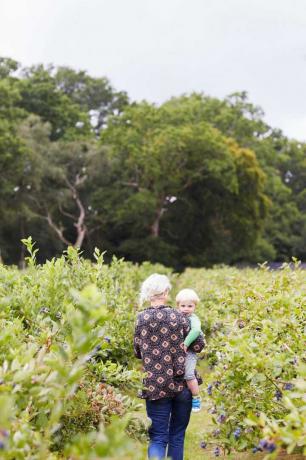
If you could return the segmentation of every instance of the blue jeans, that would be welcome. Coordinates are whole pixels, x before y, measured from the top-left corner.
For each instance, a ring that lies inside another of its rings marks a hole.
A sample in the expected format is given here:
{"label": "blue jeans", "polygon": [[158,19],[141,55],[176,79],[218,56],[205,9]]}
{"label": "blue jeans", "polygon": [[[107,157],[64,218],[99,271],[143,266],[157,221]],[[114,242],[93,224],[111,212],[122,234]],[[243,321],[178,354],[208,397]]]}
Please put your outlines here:
{"label": "blue jeans", "polygon": [[183,460],[184,452],[184,444],[185,432],[189,422],[192,403],[192,399],[191,392],[187,388],[172,398],[164,398],[157,400],[146,400],[147,415],[152,420],[152,424],[149,429],[150,442],[148,450],[148,455],[149,459],[162,460],[167,456],[173,460]]}

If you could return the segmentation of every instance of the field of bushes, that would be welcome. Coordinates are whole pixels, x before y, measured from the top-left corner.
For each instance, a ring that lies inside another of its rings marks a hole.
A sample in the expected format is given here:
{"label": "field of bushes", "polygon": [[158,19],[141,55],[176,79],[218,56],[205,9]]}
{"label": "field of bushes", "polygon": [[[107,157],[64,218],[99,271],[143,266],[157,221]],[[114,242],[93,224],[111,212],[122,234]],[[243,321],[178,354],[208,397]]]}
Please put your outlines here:
{"label": "field of bushes", "polygon": [[0,458],[8,460],[57,460],[62,459],[79,460],[105,458],[114,459],[145,459],[146,421],[137,395],[141,380],[140,366],[133,357],[132,344],[134,321],[137,310],[137,294],[141,282],[154,271],[171,275],[174,293],[181,287],[194,287],[202,299],[197,311],[201,318],[208,345],[201,355],[200,367],[205,370],[202,394],[204,410],[211,422],[207,428],[192,422],[192,441],[203,457],[228,455],[240,452],[257,455],[264,454],[272,459],[285,450],[290,454],[306,454],[306,391],[305,316],[306,294],[305,271],[301,270],[296,260],[294,268],[285,264],[279,271],[270,271],[265,264],[254,270],[223,267],[211,269],[188,269],[180,276],[161,266],[147,263],[137,265],[114,258],[111,264],[106,265],[100,250],[95,250],[95,264],[83,258],[77,250],[70,248],[59,258],[37,265],[35,246],[30,238],[24,241],[28,251],[27,268],[21,271],[14,267],[0,266]]}
{"label": "field of bushes", "polygon": [[306,273],[300,268],[300,264],[296,261],[295,266],[283,265],[281,270],[271,272],[265,264],[256,269],[239,270],[234,268],[225,267],[209,270],[188,269],[178,278],[177,287],[192,286],[197,290],[202,300],[199,310],[207,337],[208,346],[203,354],[204,361],[209,370],[206,374],[205,405],[212,418],[212,428],[203,432],[202,446],[216,453],[220,452],[224,453],[245,451],[256,454],[264,453],[274,459],[282,452],[306,454],[306,355],[305,350],[306,314]]}

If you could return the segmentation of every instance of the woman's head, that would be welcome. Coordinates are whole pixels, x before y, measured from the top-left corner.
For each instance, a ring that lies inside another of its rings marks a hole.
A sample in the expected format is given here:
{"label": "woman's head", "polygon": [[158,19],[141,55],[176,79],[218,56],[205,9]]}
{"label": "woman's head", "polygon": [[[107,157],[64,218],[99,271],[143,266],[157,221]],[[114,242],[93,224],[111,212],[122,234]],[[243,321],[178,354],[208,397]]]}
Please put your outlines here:
{"label": "woman's head", "polygon": [[160,304],[164,303],[167,299],[171,286],[170,282],[167,276],[156,273],[154,273],[147,278],[142,284],[140,292],[140,303],[141,305],[145,302]]}

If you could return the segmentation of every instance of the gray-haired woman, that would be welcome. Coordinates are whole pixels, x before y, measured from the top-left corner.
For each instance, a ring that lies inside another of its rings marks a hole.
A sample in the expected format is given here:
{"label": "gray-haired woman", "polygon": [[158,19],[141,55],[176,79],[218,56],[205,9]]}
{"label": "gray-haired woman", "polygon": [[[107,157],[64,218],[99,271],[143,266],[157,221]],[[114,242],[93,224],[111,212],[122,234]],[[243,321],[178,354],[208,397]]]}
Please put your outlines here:
{"label": "gray-haired woman", "polygon": [[[146,279],[141,287],[140,297],[141,303],[148,301],[151,305],[138,314],[137,319],[134,338],[134,348],[136,357],[142,360],[145,372],[143,396],[146,400],[147,415],[152,421],[149,431],[150,441],[148,452],[149,458],[163,459],[167,456],[174,460],[183,460],[184,443],[185,433],[190,417],[192,402],[192,397],[184,379],[185,365],[184,339],[189,331],[189,323],[180,312],[167,305],[168,295],[172,285],[166,275],[154,274]],[[202,336],[193,343],[192,350],[198,352],[204,347]]]}

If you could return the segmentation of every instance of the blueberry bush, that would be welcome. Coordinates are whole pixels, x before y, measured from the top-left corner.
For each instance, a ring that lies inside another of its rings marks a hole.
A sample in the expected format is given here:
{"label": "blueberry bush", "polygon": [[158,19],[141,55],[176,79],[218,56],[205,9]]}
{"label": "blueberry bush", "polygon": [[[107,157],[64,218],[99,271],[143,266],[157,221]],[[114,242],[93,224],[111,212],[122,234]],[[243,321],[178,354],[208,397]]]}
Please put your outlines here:
{"label": "blueberry bush", "polygon": [[163,269],[144,264],[140,267],[114,258],[111,264],[107,265],[103,263],[103,254],[95,250],[95,264],[82,258],[77,250],[69,247],[62,257],[48,261],[43,266],[36,263],[37,249],[30,238],[24,241],[29,253],[26,270],[20,271],[13,267],[0,266],[0,457],[4,459],[49,459],[68,458],[72,460],[98,458],[141,458],[141,448],[137,454],[133,439],[143,435],[143,425],[140,418],[134,416],[139,408],[139,401],[127,395],[135,393],[141,381],[141,374],[134,365],[132,349],[132,338],[139,283],[154,269]]}
{"label": "blueberry bush", "polygon": [[207,360],[210,370],[207,375],[203,395],[215,426],[202,442],[205,447],[209,445],[215,449],[215,455],[219,454],[221,448],[225,454],[234,451],[264,452],[267,458],[276,458],[281,451],[293,452],[306,454],[306,349],[305,345],[306,317],[306,275],[296,260],[293,266],[285,263],[279,271],[270,271],[265,263],[257,269],[239,270],[235,268],[223,267],[212,269],[189,269],[178,279],[178,287],[186,286],[195,287],[201,298],[201,303],[198,308],[206,334],[208,344],[203,357]]}
{"label": "blueberry bush", "polygon": [[95,264],[83,258],[78,250],[69,247],[61,257],[52,259],[41,265],[36,261],[37,250],[30,237],[24,240],[28,253],[26,270],[0,265],[0,458],[7,460],[79,460],[104,458],[145,459],[142,441],[146,438],[146,424],[136,397],[142,377],[139,365],[133,357],[132,338],[140,283],[154,270],[171,275],[175,292],[182,287],[194,287],[201,297],[198,313],[208,342],[202,356],[209,368],[202,393],[214,424],[200,445],[218,457],[231,452],[261,452],[273,460],[284,448],[290,453],[305,453],[306,394],[305,317],[306,292],[305,273],[296,261],[294,267],[284,264],[281,270],[271,272],[265,264],[256,270],[219,267],[212,269],[188,269],[181,275],[174,275],[164,267],[147,263],[136,265],[114,258],[110,264],[104,264],[103,253],[95,249]]}

